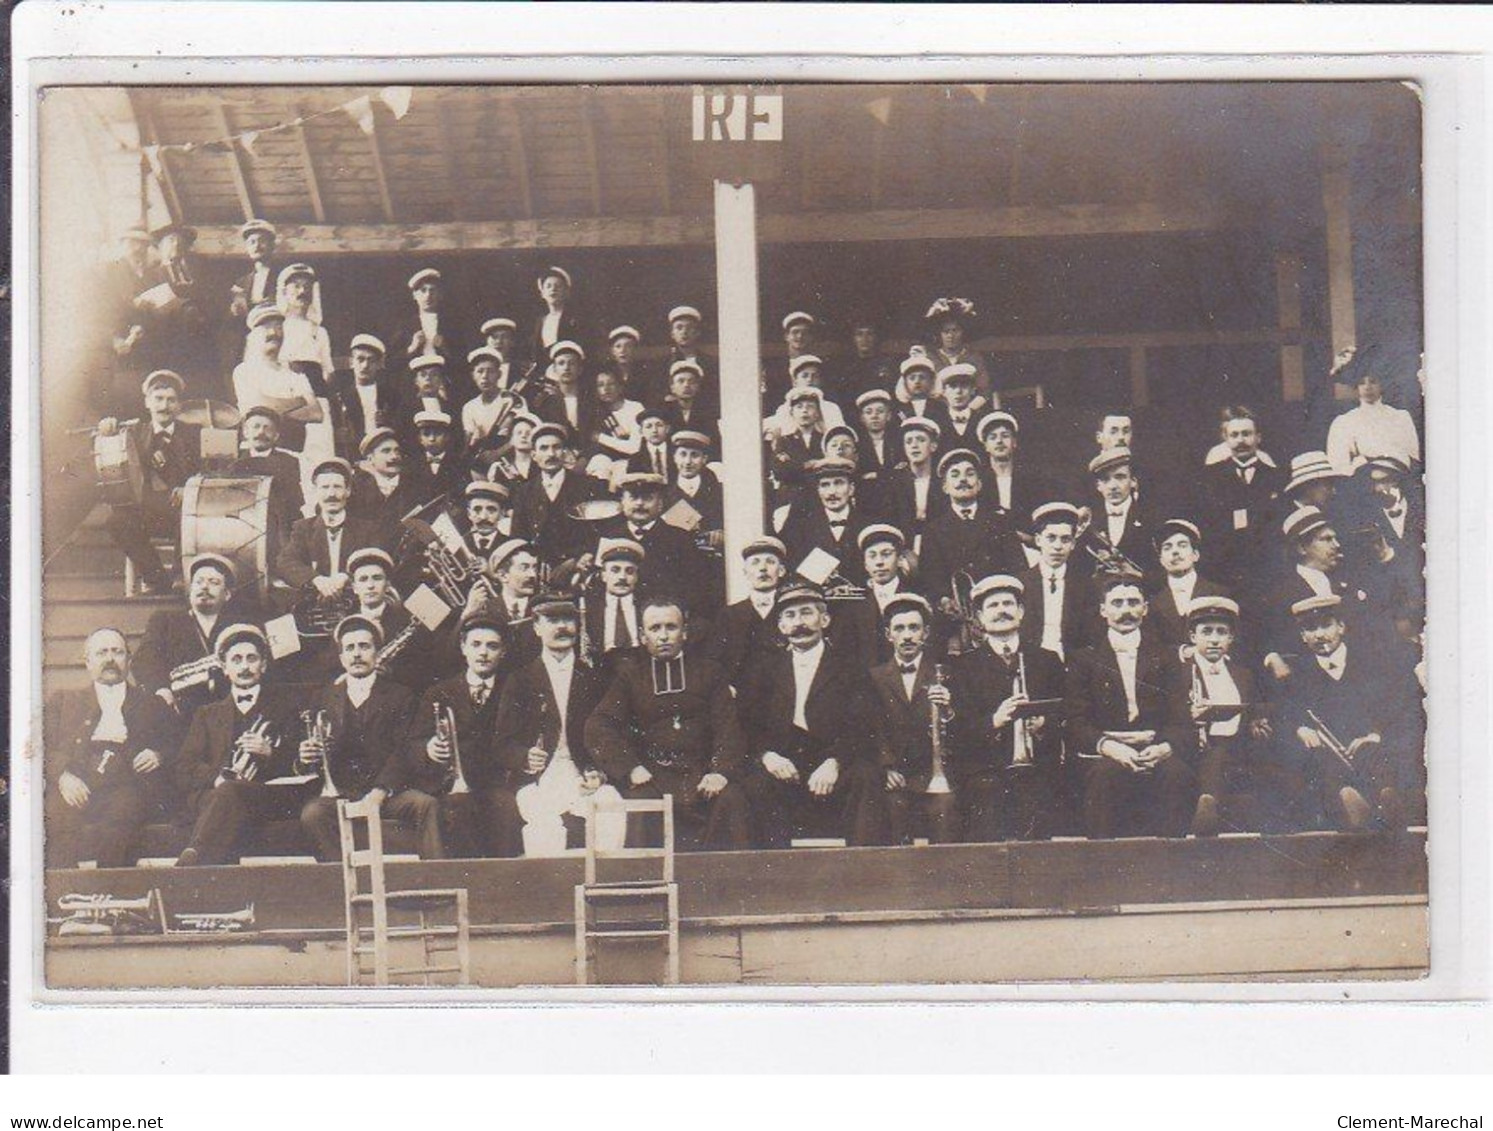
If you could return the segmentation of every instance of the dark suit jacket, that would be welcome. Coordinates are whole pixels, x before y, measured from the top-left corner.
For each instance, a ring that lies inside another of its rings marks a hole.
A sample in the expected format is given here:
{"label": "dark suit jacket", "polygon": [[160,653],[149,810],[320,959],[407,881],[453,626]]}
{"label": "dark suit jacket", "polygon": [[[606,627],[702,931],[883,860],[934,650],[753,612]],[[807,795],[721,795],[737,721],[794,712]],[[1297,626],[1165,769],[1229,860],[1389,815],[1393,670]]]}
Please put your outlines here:
{"label": "dark suit jacket", "polygon": [[[1011,482],[1010,523],[1015,530],[1030,532],[1032,510],[1039,506],[1062,497],[1050,478],[1031,466],[1031,461],[1025,456],[1019,455],[1015,461]],[[987,460],[981,467],[982,485],[982,496],[998,506],[999,502],[998,487],[994,473]],[[940,451],[948,450],[945,445],[940,445]]]}
{"label": "dark suit jacket", "polygon": [[815,493],[806,489],[799,500],[793,504],[783,525],[780,536],[788,551],[790,568],[796,569],[814,548],[820,549],[839,559],[838,573],[854,584],[863,584],[866,578],[863,553],[858,544],[859,534],[872,520],[858,503],[853,503],[849,509],[845,528],[837,542],[829,523],[826,511]]}
{"label": "dark suit jacket", "polygon": [[300,462],[293,454],[282,449],[275,449],[263,457],[244,453],[230,467],[230,473],[238,475],[267,477],[271,479],[270,502],[272,529],[272,545],[277,547],[289,533],[291,527],[302,515],[304,500]]}
{"label": "dark suit jacket", "polygon": [[[1419,711],[1419,688],[1398,666],[1380,663],[1368,652],[1349,640],[1342,680],[1333,681],[1311,655],[1303,655],[1291,664],[1291,676],[1276,688],[1274,699],[1281,741],[1300,748],[1295,732],[1301,726],[1313,726],[1306,712],[1310,710],[1318,716],[1344,745],[1369,732],[1379,732],[1387,747],[1404,745],[1409,738],[1419,739],[1423,720]],[[1419,747],[1404,752],[1419,761]]]}
{"label": "dark suit jacket", "polygon": [[[326,712],[333,733],[329,757],[333,782],[343,797],[358,798],[377,785],[393,793],[403,786],[406,767],[402,755],[415,701],[413,693],[406,687],[380,675],[360,712],[355,712],[348,697],[345,681],[341,676],[322,691],[318,706]],[[361,715],[361,726],[355,718],[355,714]]]}
{"label": "dark suit jacket", "polygon": [[[875,698],[876,749],[882,768],[903,773],[908,791],[919,793],[925,790],[931,777],[932,761],[931,706],[927,698],[927,689],[932,681],[933,660],[925,653],[920,659],[910,700],[906,694],[900,669],[895,659],[871,667],[869,674]],[[952,752],[945,729],[946,773],[952,764],[948,759]]]}
{"label": "dark suit jacket", "polygon": [[722,530],[724,525],[724,509],[723,488],[715,473],[708,468],[704,468],[701,473],[699,489],[693,497],[687,496],[677,487],[677,476],[672,478],[670,487],[665,495],[664,504],[665,512],[681,498],[702,515],[700,531]]}
{"label": "dark suit jacket", "polygon": [[[1070,562],[1063,579],[1062,622],[1059,631],[1065,657],[1070,657],[1076,650],[1088,646],[1102,631],[1103,625],[1099,615],[1099,595],[1092,582]],[[1040,565],[1024,570],[1018,575],[1024,584],[1024,614],[1019,634],[1024,643],[1040,646],[1045,628],[1044,581]]]}
{"label": "dark suit jacket", "polygon": [[513,495],[512,535],[533,541],[542,560],[553,564],[595,547],[595,536],[586,524],[570,516],[569,509],[595,496],[594,480],[575,470],[565,471],[557,498],[552,503],[543,487],[543,476],[537,470],[519,486]]}
{"label": "dark suit jacket", "polygon": [[[1202,467],[1196,482],[1197,503],[1195,511],[1209,557],[1216,571],[1232,577],[1235,571],[1245,565],[1262,539],[1273,539],[1278,535],[1279,525],[1268,525],[1278,510],[1278,500],[1289,477],[1283,468],[1257,463],[1252,481],[1247,483],[1238,476],[1233,459]],[[1245,525],[1235,530],[1235,512],[1240,512]]]}
{"label": "dark suit jacket", "polygon": [[738,699],[740,718],[747,732],[750,755],[756,759],[769,750],[792,760],[805,778],[825,760],[835,757],[843,768],[859,760],[875,757],[873,728],[875,705],[867,674],[853,659],[827,646],[805,701],[806,732],[794,726],[795,689],[792,656],[786,651],[772,653],[749,671]]}
{"label": "dark suit jacket", "polygon": [[[293,589],[302,590],[315,576],[327,576],[331,562],[325,523],[319,515],[297,520],[286,543],[276,560],[275,574]],[[365,547],[385,545],[378,528],[369,521],[349,515],[344,524],[340,557],[342,566],[354,551]]]}
{"label": "dark suit jacket", "polygon": [[[1176,599],[1164,578],[1160,584],[1151,590],[1148,599],[1148,627],[1154,629],[1163,641],[1175,648],[1188,642],[1186,619],[1186,610],[1177,608]],[[1212,597],[1232,598],[1234,594],[1231,589],[1199,575],[1193,590],[1193,598]]]}
{"label": "dark suit jacket", "polygon": [[887,479],[881,490],[885,500],[887,520],[900,529],[912,545],[915,538],[925,532],[929,520],[936,516],[945,504],[942,488],[936,476],[931,476],[924,514],[920,518],[917,511],[916,485],[911,471],[903,462],[887,473]]}
{"label": "dark suit jacket", "polygon": [[676,770],[694,782],[710,771],[737,778],[745,761],[746,743],[723,667],[711,659],[687,650],[684,657],[684,691],[660,696],[654,693],[653,659],[643,651],[617,659],[609,689],[586,721],[586,747],[606,774],[614,781],[624,781],[635,766]]}
{"label": "dark suit jacket", "polygon": [[[1277,653],[1289,661],[1305,652],[1295,621],[1290,612],[1291,605],[1312,596],[1314,592],[1294,567],[1290,567],[1262,600],[1263,639],[1258,646],[1262,654]],[[1384,627],[1378,615],[1381,609],[1374,592],[1358,583],[1358,579],[1341,569],[1330,577],[1332,591],[1342,598],[1341,613],[1350,633],[1358,644],[1373,647],[1373,642],[1365,637],[1379,638]]]}
{"label": "dark suit jacket", "polygon": [[159,498],[174,489],[181,488],[189,477],[201,471],[201,449],[200,428],[176,422],[171,436],[155,437],[150,421],[142,420],[129,426],[129,432],[142,459],[146,496]]}
{"label": "dark suit jacket", "polygon": [[472,344],[462,329],[465,320],[446,303],[438,315],[437,326],[438,342],[432,343],[435,348],[411,349],[412,340],[421,327],[419,313],[411,299],[384,339],[388,352],[388,367],[392,370],[405,370],[413,359],[423,353],[432,352],[440,354],[447,363],[446,370],[454,385],[463,389],[471,382],[465,377],[467,354]]}
{"label": "dark suit jacket", "polygon": [[425,747],[435,732],[435,705],[450,706],[455,717],[457,742],[463,777],[473,790],[507,783],[510,774],[499,762],[495,745],[495,728],[502,692],[502,679],[497,679],[493,690],[480,708],[474,705],[464,672],[434,684],[423,693],[410,721],[405,748],[404,784],[433,795],[449,792],[454,776],[452,762],[442,765],[430,760]]}
{"label": "dark suit jacket", "polygon": [[978,503],[974,519],[966,522],[949,506],[942,507],[936,517],[930,518],[923,535],[919,582],[920,589],[936,606],[939,599],[950,595],[950,582],[956,570],[968,570],[975,581],[995,573],[1017,573],[1025,568],[1025,559],[1008,516],[984,500]]}
{"label": "dark suit jacket", "polygon": [[[626,465],[629,473],[655,473],[652,458],[652,450],[645,441],[640,450],[627,458]],[[664,444],[664,474],[671,484],[675,476],[673,456],[673,443],[667,439]]]}
{"label": "dark suit jacket", "polygon": [[372,474],[360,469],[355,471],[348,507],[349,515],[361,518],[376,525],[380,532],[380,544],[392,545],[397,542],[400,520],[408,513],[431,497],[425,490],[427,484],[417,470],[411,469],[407,460],[398,487],[387,497],[383,496]]}
{"label": "dark suit jacket", "polygon": [[756,666],[774,653],[787,645],[778,630],[776,616],[770,613],[764,620],[758,614],[748,598],[729,605],[720,613],[713,626],[707,650],[723,667],[732,686],[740,689],[744,680]]}
{"label": "dark suit jacket", "polygon": [[[46,747],[45,774],[49,788],[55,789],[62,774],[67,771],[82,779],[91,791],[107,790],[125,783],[141,783],[164,798],[176,756],[175,728],[170,710],[157,697],[133,685],[127,687],[122,712],[127,734],[126,741],[121,745],[93,743],[91,736],[102,715],[92,684],[85,688],[64,690],[51,696],[46,704],[43,735]],[[150,775],[136,775],[132,763],[135,756],[147,748],[161,755],[162,766]],[[103,757],[108,749],[114,749],[114,757]]]}
{"label": "dark suit jacket", "polygon": [[1065,728],[1069,755],[1096,757],[1099,740],[1105,731],[1156,730],[1158,742],[1169,742],[1174,755],[1187,757],[1194,751],[1196,732],[1188,711],[1189,680],[1183,666],[1155,633],[1143,628],[1136,674],[1137,720],[1129,720],[1123,680],[1115,653],[1104,635],[1069,659],[1065,692]]}
{"label": "dark suit jacket", "polygon": [[234,741],[259,718],[269,723],[267,734],[272,742],[277,742],[273,756],[260,766],[255,780],[261,783],[292,773],[297,747],[305,733],[296,713],[304,698],[294,690],[284,686],[262,685],[255,709],[246,717],[240,714],[231,697],[200,707],[192,717],[176,768],[176,782],[181,795],[195,808],[197,795],[212,788],[218,774],[232,763]]}
{"label": "dark suit jacket", "polygon": [[[1014,762],[1016,726],[1012,723],[998,731],[993,728],[993,716],[999,705],[1012,695],[1017,675],[1024,664],[1028,698],[1035,700],[1063,697],[1065,675],[1063,665],[1056,655],[1040,647],[1024,643],[1018,648],[1014,663],[1009,665],[984,642],[977,648],[960,656],[953,665],[950,682],[954,708],[951,730],[956,753],[956,777],[963,778],[976,771],[1005,768]],[[1045,723],[1039,734],[1032,736],[1033,764],[1048,774],[1056,773],[1062,754],[1061,707],[1045,715]]]}
{"label": "dark suit jacket", "polygon": [[[1131,505],[1122,537],[1116,548],[1142,570],[1147,581],[1153,583],[1160,579],[1161,573],[1153,541],[1156,523],[1143,503],[1136,499]],[[1098,547],[1100,535],[1108,539],[1108,519],[1102,499],[1095,505],[1092,525],[1075,549],[1072,564],[1091,575],[1095,574],[1096,560],[1088,547]]]}
{"label": "dark suit jacket", "polygon": [[[682,598],[695,610],[700,610],[706,589],[709,560],[697,546],[691,534],[658,520],[646,531],[637,538],[647,554],[640,568],[638,591],[641,596],[663,592]],[[626,520],[622,515],[596,524],[594,540],[587,548],[594,549],[600,538],[635,538]]]}
{"label": "dark suit jacket", "polygon": [[[569,340],[581,345],[595,364],[593,349],[594,344],[584,313],[579,311],[573,304],[569,304],[562,310],[555,341]],[[554,343],[544,344],[542,337],[547,308],[535,314],[533,328],[528,337],[529,354],[543,371],[550,361],[549,349]]]}
{"label": "dark suit jacket", "polygon": [[[558,744],[561,730],[561,709],[555,698],[541,655],[514,672],[504,685],[495,725],[494,745],[498,761],[505,766],[519,785],[536,779],[538,775],[529,774],[527,768],[528,751],[535,745],[553,753]],[[576,661],[570,688],[569,702],[565,705],[563,719],[567,743],[573,762],[583,772],[595,764],[586,742],[586,722],[605,690],[601,677]]]}
{"label": "dark suit jacket", "polygon": [[[336,449],[340,456],[355,462],[358,457],[358,444],[369,429],[353,375],[350,371],[340,370],[333,375],[330,400],[333,411]],[[398,415],[401,405],[395,375],[384,371],[376,382],[375,426],[397,428],[400,424]]]}

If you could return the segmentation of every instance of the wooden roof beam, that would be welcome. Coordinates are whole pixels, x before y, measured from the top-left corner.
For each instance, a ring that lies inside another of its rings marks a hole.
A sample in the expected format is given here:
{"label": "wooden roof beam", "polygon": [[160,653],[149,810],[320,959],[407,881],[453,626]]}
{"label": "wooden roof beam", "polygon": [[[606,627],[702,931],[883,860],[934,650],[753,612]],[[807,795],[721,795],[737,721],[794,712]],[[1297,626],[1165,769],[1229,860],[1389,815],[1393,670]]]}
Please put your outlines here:
{"label": "wooden roof beam", "polygon": [[[161,150],[156,166],[159,170],[159,180],[163,198],[172,222],[180,222],[185,215],[168,160],[167,151]],[[146,145],[161,145],[160,136],[153,116],[144,98],[133,90],[128,90],[128,97],[130,106],[142,134],[142,142]]]}
{"label": "wooden roof beam", "polygon": [[582,136],[585,148],[590,182],[593,215],[601,217],[603,209],[601,173],[596,135],[594,100],[590,88],[582,88],[580,92],[580,109]]}
{"label": "wooden roof beam", "polygon": [[[230,141],[226,156],[245,221],[255,218],[257,212],[238,145]],[[235,131],[229,119],[226,106],[220,101],[215,103],[216,116],[222,137],[232,138]]]}
{"label": "wooden roof beam", "polygon": [[371,161],[380,202],[381,211],[385,221],[391,223],[396,222],[395,208],[391,195],[379,137],[376,115],[371,121],[371,128],[366,134],[370,148]]}
{"label": "wooden roof beam", "polygon": [[[301,125],[293,129],[305,175],[306,187],[316,222],[323,225],[326,221],[326,214],[319,181],[310,149],[305,126]],[[294,107],[297,118],[305,118],[306,112],[298,102]]]}

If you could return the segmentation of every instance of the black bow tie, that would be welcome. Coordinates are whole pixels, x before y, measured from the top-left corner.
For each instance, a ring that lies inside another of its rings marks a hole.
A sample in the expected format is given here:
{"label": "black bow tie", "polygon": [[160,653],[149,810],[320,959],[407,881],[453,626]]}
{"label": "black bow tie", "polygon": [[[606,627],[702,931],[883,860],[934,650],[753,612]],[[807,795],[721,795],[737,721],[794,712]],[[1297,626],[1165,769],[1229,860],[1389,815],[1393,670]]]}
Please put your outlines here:
{"label": "black bow tie", "polygon": [[903,674],[915,674],[917,670],[918,666],[917,662],[905,663],[899,662],[898,666]]}
{"label": "black bow tie", "polygon": [[256,697],[252,692],[237,693],[234,698],[237,706],[242,707],[248,707],[255,701]]}

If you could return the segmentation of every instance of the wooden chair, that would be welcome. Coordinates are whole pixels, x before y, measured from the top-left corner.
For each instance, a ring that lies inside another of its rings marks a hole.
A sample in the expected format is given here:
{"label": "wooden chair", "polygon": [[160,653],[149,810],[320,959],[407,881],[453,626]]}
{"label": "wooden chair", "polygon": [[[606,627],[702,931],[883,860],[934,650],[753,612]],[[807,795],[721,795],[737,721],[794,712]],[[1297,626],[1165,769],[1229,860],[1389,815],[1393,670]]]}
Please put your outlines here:
{"label": "wooden chair", "polygon": [[[674,814],[671,794],[659,799],[595,803],[586,819],[584,883],[575,887],[575,909],[576,985],[589,985],[593,944],[603,940],[657,938],[666,941],[665,985],[679,984],[678,890],[674,872]],[[662,815],[662,843],[655,847],[600,848],[597,843],[596,812],[627,813],[632,828],[631,816],[656,813]],[[657,874],[640,879],[602,880],[605,862],[625,859],[657,861]],[[631,918],[593,919],[593,908],[636,907]]]}
{"label": "wooden chair", "polygon": [[[423,985],[433,985],[432,977],[455,974],[458,986],[470,984],[470,957],[468,895],[467,889],[386,890],[380,806],[374,802],[339,800],[337,805],[345,899],[348,985],[360,985],[371,973],[374,986],[391,985],[391,979],[419,976]],[[423,958],[422,965],[391,967],[390,940],[419,940]],[[419,922],[391,926],[390,912],[415,913]],[[437,921],[438,914],[449,907],[448,922]],[[360,828],[367,848],[357,848]],[[442,956],[454,954],[454,962]],[[366,873],[367,887],[361,883]]]}

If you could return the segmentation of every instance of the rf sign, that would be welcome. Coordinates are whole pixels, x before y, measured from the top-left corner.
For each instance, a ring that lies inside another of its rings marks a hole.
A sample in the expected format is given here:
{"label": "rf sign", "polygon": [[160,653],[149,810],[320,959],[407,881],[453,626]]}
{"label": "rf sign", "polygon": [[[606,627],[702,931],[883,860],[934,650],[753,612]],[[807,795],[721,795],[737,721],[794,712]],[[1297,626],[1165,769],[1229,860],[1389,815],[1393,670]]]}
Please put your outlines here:
{"label": "rf sign", "polygon": [[718,87],[696,86],[693,91],[693,141],[724,142],[780,142],[783,137],[783,96],[780,92],[757,90],[746,87]]}

